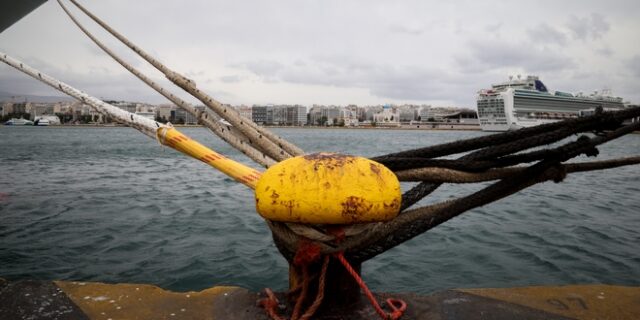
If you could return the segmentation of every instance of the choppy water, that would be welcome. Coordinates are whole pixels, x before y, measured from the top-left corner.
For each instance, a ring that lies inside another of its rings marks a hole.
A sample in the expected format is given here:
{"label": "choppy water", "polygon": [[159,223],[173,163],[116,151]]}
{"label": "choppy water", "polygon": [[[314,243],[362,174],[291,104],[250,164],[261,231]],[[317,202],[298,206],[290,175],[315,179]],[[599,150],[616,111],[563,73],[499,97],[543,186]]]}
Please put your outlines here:
{"label": "choppy water", "polygon": [[[198,290],[215,285],[238,285],[257,291],[267,287],[283,290],[287,285],[287,264],[274,247],[267,228],[255,212],[250,190],[202,164],[166,148],[129,128],[84,128],[0,127],[0,278],[70,279],[88,281],[152,283],[173,290]],[[471,211],[363,264],[365,279],[376,290],[428,293],[441,289],[463,287],[497,287],[552,284],[597,283],[640,285],[640,166],[572,175],[561,184],[547,183],[536,186],[493,204]],[[370,156],[481,135],[477,132],[278,129],[278,133],[309,151],[331,151]],[[601,147],[601,159],[640,153],[640,135],[631,135]],[[236,159],[242,159],[237,153],[201,128],[184,128],[185,133]],[[425,202],[433,202],[477,190],[479,185],[443,186]]]}

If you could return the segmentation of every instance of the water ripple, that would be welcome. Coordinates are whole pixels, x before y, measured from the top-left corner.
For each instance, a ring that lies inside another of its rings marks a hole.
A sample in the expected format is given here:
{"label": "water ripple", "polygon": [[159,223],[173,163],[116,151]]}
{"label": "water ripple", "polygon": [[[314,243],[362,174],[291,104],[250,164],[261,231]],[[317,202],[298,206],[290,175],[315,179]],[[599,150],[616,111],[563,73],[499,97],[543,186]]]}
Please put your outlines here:
{"label": "water ripple", "polygon": [[[283,290],[287,285],[287,263],[277,252],[265,223],[256,213],[251,191],[203,164],[189,159],[127,128],[98,129],[84,128],[24,128],[17,130],[0,126],[0,195],[0,278],[70,279],[84,281],[152,283],[173,290],[198,290],[215,285],[239,285],[256,291],[266,287]],[[544,284],[595,283],[640,285],[640,256],[638,252],[640,217],[640,170],[635,166],[599,172],[570,175],[562,184],[544,183],[488,205],[474,209],[363,264],[364,278],[374,290],[428,292],[459,287],[497,287]],[[310,151],[334,151],[370,156],[482,135],[476,132],[279,129],[276,133]],[[632,135],[601,147],[600,159],[632,155],[640,149],[640,135]],[[185,133],[245,164],[250,161],[201,128],[184,128]],[[457,186],[445,185],[419,204],[434,203],[478,191],[487,183]]]}

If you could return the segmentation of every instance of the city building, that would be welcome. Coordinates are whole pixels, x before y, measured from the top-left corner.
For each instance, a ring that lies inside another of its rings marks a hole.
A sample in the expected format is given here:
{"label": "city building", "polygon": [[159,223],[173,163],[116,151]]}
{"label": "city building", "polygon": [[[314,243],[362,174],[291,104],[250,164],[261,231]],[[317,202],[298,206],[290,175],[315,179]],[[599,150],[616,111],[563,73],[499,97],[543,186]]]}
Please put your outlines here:
{"label": "city building", "polygon": [[396,107],[395,109],[389,105],[384,105],[382,112],[377,113],[373,115],[373,122],[378,126],[400,126],[400,114]]}
{"label": "city building", "polygon": [[303,106],[299,105],[296,105],[287,107],[286,124],[294,126],[303,126],[307,124],[307,108]]}
{"label": "city building", "polygon": [[253,105],[252,108],[252,115],[251,117],[252,121],[256,123],[256,124],[263,125],[267,124],[267,106],[263,106]]}
{"label": "city building", "polygon": [[156,108],[156,117],[160,120],[164,122],[171,121],[172,115],[172,111],[175,116],[175,112],[176,106],[175,106],[171,104],[161,104],[163,105],[158,105]]}
{"label": "city building", "polygon": [[323,106],[315,105],[313,105],[310,109],[308,114],[307,117],[307,123],[314,126],[319,125],[319,126],[324,125],[324,122],[322,118],[322,110]]}

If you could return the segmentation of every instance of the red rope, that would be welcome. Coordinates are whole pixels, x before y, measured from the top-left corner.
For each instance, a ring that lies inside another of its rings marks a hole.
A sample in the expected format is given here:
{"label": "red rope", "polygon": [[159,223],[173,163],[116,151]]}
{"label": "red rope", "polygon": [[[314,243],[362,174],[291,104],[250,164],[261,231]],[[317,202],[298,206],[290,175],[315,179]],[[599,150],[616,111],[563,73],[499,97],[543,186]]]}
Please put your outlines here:
{"label": "red rope", "polygon": [[307,266],[319,260],[321,256],[321,248],[317,245],[310,241],[306,240],[301,240],[299,244],[295,255],[293,261],[294,264],[298,266]]}
{"label": "red rope", "polygon": [[[308,294],[308,290],[311,279],[309,272],[309,266],[321,258],[320,247],[309,241],[302,240],[299,245],[295,256],[293,260],[294,265],[302,268],[303,279],[302,284],[291,291],[302,289],[295,304],[291,319],[294,320],[305,320],[310,318],[316,311],[319,307],[324,297],[325,276],[329,262],[329,256],[325,256],[318,282],[318,289],[315,300],[305,313],[300,316],[305,299]],[[392,313],[386,313],[379,304],[373,294],[369,289],[361,278],[344,256],[342,252],[332,255],[338,259],[358,284],[365,294],[380,317],[385,320],[389,319],[396,320],[402,317],[408,305],[403,300],[390,298],[385,301],[392,311]],[[264,307],[269,316],[275,320],[287,320],[277,315],[277,310],[279,302],[271,290],[267,288],[265,291],[268,297],[258,302],[260,306]],[[342,227],[328,231],[335,235],[338,243],[342,241],[345,235]]]}
{"label": "red rope", "polygon": [[342,263],[345,268],[352,276],[361,288],[373,306],[376,311],[380,316],[383,320],[389,319],[396,320],[400,318],[403,314],[407,307],[407,304],[403,301],[399,299],[387,299],[386,301],[389,306],[392,310],[392,312],[388,314],[384,311],[362,279],[349,263],[344,256],[342,252],[333,255]]}
{"label": "red rope", "polygon": [[317,310],[322,302],[324,297],[324,293],[326,273],[329,262],[329,256],[325,256],[323,264],[321,269],[321,273],[319,279],[318,290],[316,298],[313,303],[308,309],[300,318],[300,320],[306,320],[310,319]]}
{"label": "red rope", "polygon": [[[313,277],[309,273],[309,266],[321,258],[320,247],[309,241],[302,240],[298,248],[296,254],[293,260],[293,264],[302,269],[302,283],[300,284],[290,292],[291,294],[299,290],[301,291],[296,300],[292,314],[291,320],[305,320],[310,318],[318,309],[324,297],[324,290],[326,273],[329,260],[329,256],[325,256],[319,279],[318,287],[318,291],[315,299],[311,306],[301,315],[304,302],[307,297],[310,283]],[[268,288],[264,290],[267,294],[267,298],[261,300],[257,303],[263,307],[269,316],[275,320],[286,320],[277,314],[278,301],[272,291]]]}
{"label": "red rope", "polygon": [[303,302],[308,294],[308,290],[310,282],[309,271],[309,266],[305,264],[302,268],[303,280],[302,285],[302,289],[300,295],[299,295],[295,304],[291,319],[294,320],[298,319],[302,311]]}
{"label": "red rope", "polygon": [[267,288],[265,290],[267,297],[258,301],[258,305],[264,308],[268,315],[274,320],[286,320],[278,315],[277,310],[279,302],[275,296],[271,289]]}

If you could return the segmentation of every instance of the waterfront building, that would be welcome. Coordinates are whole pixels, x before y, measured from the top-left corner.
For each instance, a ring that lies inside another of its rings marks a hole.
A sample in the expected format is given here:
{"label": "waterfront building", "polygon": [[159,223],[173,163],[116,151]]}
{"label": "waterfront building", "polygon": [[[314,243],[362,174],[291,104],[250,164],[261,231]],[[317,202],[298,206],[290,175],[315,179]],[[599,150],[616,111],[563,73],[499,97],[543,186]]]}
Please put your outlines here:
{"label": "waterfront building", "polygon": [[51,115],[54,113],[53,110],[53,106],[52,104],[40,103],[33,103],[27,102],[25,108],[25,112],[30,114],[30,120],[35,121],[38,116],[45,115]]}
{"label": "waterfront building", "polygon": [[364,121],[368,121],[369,123],[374,122],[374,115],[378,113],[382,112],[383,108],[382,106],[370,106],[365,108],[365,117]]}
{"label": "waterfront building", "polygon": [[344,126],[359,126],[359,122],[358,117],[357,108],[355,105],[351,105],[343,109],[343,114],[342,119]]}
{"label": "waterfront building", "polygon": [[419,118],[422,123],[430,122],[428,121],[431,107],[430,105],[422,105],[421,109],[419,111]]}
{"label": "waterfront building", "polygon": [[252,113],[251,120],[257,124],[262,125],[266,124],[267,120],[267,108],[268,107],[264,106],[253,105],[252,108]]}
{"label": "waterfront building", "polygon": [[404,104],[397,107],[399,114],[400,122],[403,123],[411,123],[419,119],[421,106],[417,105],[408,104]]}
{"label": "waterfront building", "polygon": [[367,120],[366,114],[367,112],[367,108],[365,107],[361,107],[357,106],[356,109],[356,116],[359,122],[363,122]]}
{"label": "waterfront building", "polygon": [[11,114],[22,114],[27,113],[26,110],[27,103],[25,102],[23,103],[9,103],[5,105],[4,111],[6,115]]}
{"label": "waterfront building", "polygon": [[400,116],[399,112],[396,108],[392,108],[391,105],[384,105],[382,111],[373,115],[373,122],[378,126],[400,126]]}
{"label": "waterfront building", "polygon": [[9,115],[13,113],[13,106],[14,104],[10,102],[7,102],[3,104],[1,110],[1,116],[4,117]]}
{"label": "waterfront building", "polygon": [[322,118],[322,106],[317,105],[313,105],[310,109],[307,118],[308,119],[307,123],[310,125],[324,125]]}
{"label": "waterfront building", "polygon": [[307,124],[307,107],[299,105],[290,106],[286,107],[286,124],[296,126],[303,126]]}
{"label": "waterfront building", "polygon": [[65,114],[70,112],[71,105],[74,104],[71,102],[58,102],[53,105],[53,110],[54,114]]}
{"label": "waterfront building", "polygon": [[83,105],[84,111],[85,109],[85,114],[88,114],[90,117],[91,121],[95,122],[96,123],[104,123],[105,121],[104,116],[99,112],[93,108],[92,108],[88,105]]}
{"label": "waterfront building", "polygon": [[183,109],[181,108],[176,108],[173,114],[173,121],[177,124],[197,124],[197,120],[196,117],[192,115]]}
{"label": "waterfront building", "polygon": [[467,109],[459,109],[454,112],[442,115],[442,120],[445,122],[452,122],[464,124],[479,125],[477,113],[475,110]]}
{"label": "waterfront building", "polygon": [[298,126],[307,124],[307,116],[306,107],[298,105],[268,105],[262,106],[258,105],[254,105],[251,109],[251,119],[258,124],[265,125],[294,125]]}
{"label": "waterfront building", "polygon": [[150,113],[155,113],[155,108],[157,108],[153,105],[145,103],[136,103],[136,112],[142,112],[147,113],[152,112]]}
{"label": "waterfront building", "polygon": [[277,106],[269,105],[267,111],[267,121],[269,125],[286,125],[287,119],[287,111],[286,107],[281,106]]}
{"label": "waterfront building", "polygon": [[161,104],[163,105],[158,105],[156,108],[156,117],[163,121],[170,121],[171,117],[172,117],[172,113],[176,108],[176,106],[171,104]]}
{"label": "waterfront building", "polygon": [[321,109],[322,118],[326,120],[325,124],[330,126],[339,124],[340,122],[344,120],[344,113],[342,112],[342,108],[341,108],[337,106],[328,106],[330,107],[325,107]]}

